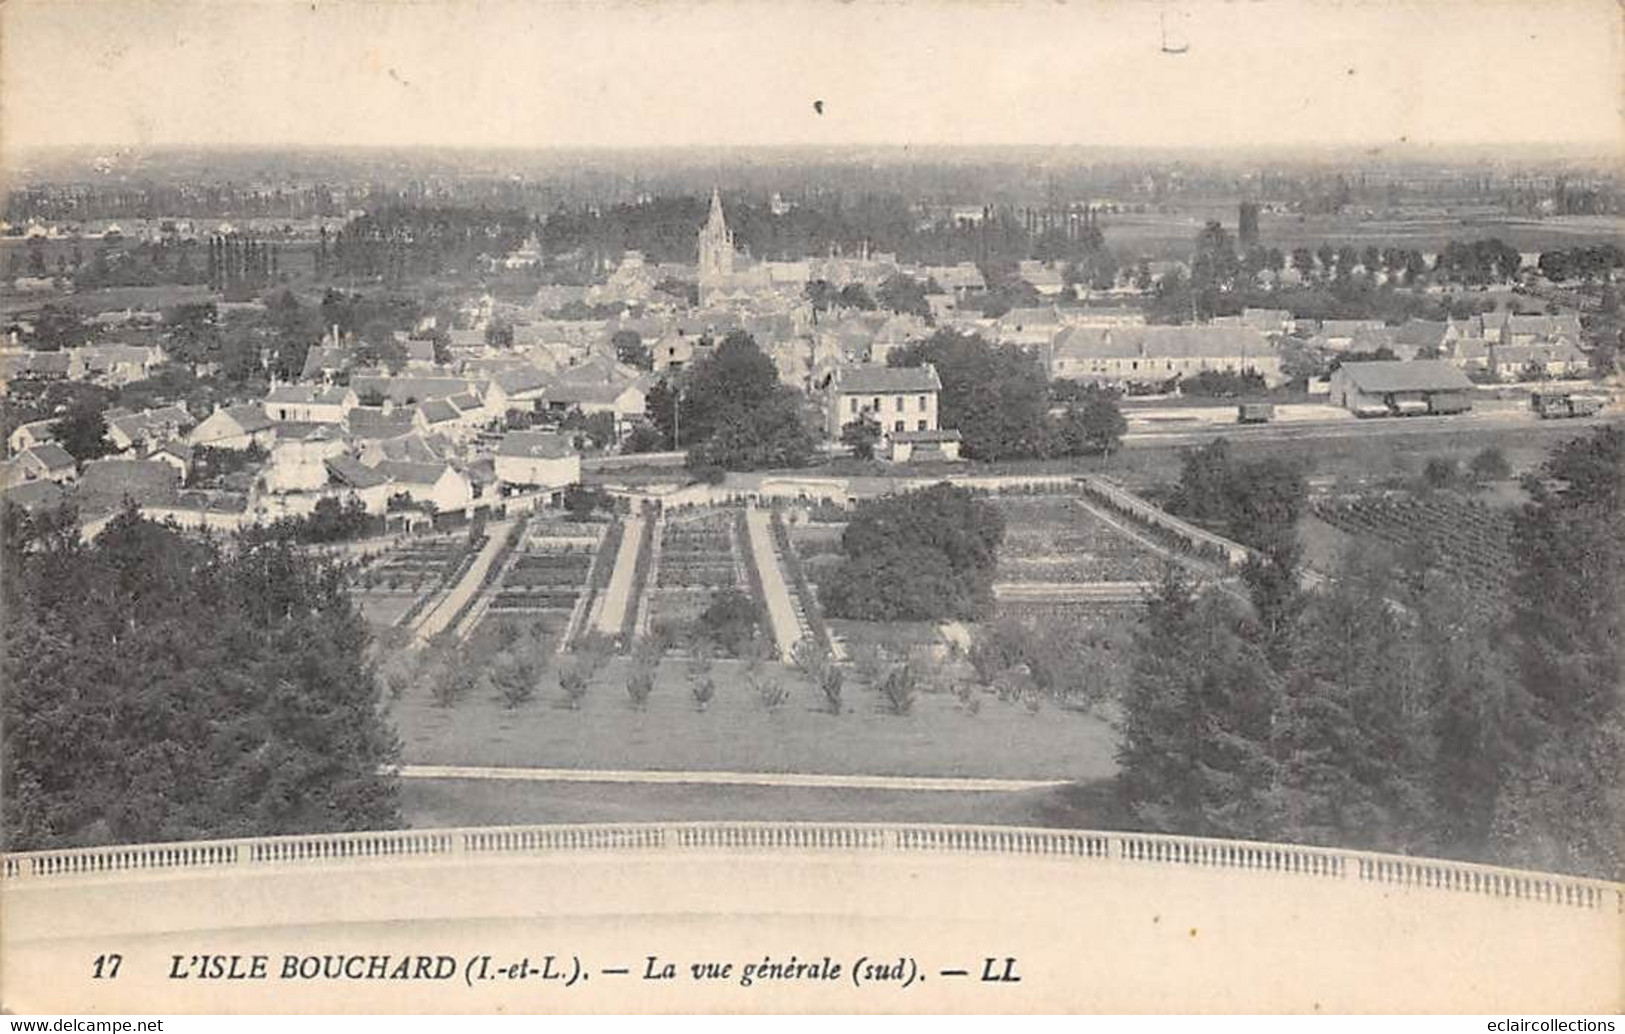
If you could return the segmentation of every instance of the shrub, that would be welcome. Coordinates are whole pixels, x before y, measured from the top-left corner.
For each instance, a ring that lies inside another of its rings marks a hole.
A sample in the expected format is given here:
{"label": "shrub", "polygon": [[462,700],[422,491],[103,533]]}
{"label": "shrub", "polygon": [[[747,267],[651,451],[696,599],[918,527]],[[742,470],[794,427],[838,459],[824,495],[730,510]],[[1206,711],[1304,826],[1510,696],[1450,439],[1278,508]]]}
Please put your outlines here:
{"label": "shrub", "polygon": [[728,588],[718,592],[699,619],[699,627],[708,639],[733,656],[745,656],[757,637],[759,624],[756,603],[737,589]]}
{"label": "shrub", "polygon": [[829,667],[831,662],[831,652],[813,637],[805,637],[795,643],[791,651],[790,660],[797,670],[811,680],[816,681],[820,680],[825,669]]}
{"label": "shrub", "polygon": [[715,681],[707,675],[696,675],[691,673],[689,677],[690,681],[690,690],[699,710],[704,711],[715,694]]}
{"label": "shrub", "polygon": [[581,700],[585,697],[593,670],[579,658],[559,670],[558,679],[561,688],[565,694],[568,706],[572,709],[579,709]]}
{"label": "shrub", "polygon": [[788,691],[780,680],[771,676],[752,678],[759,697],[765,707],[769,710],[777,710],[787,699]]}
{"label": "shrub", "polygon": [[464,658],[459,656],[449,658],[440,666],[433,680],[431,693],[434,704],[440,707],[450,707],[461,701],[474,689],[478,676],[477,670],[472,666],[464,662]]}
{"label": "shrub", "polygon": [[895,668],[884,677],[880,684],[881,693],[888,707],[894,715],[902,716],[908,714],[911,710],[917,695],[917,676],[912,666],[906,663]]}
{"label": "shrub", "polygon": [[1480,482],[1502,480],[1511,476],[1511,466],[1503,452],[1497,447],[1492,445],[1485,448],[1475,455],[1470,463],[1470,471],[1474,480]]}
{"label": "shrub", "polygon": [[535,663],[527,658],[504,652],[495,658],[489,670],[489,677],[503,706],[509,709],[514,709],[529,701],[534,696],[538,674]]}
{"label": "shrub", "polygon": [[655,667],[639,663],[633,667],[628,677],[626,688],[633,707],[640,710],[645,707],[654,687]]}
{"label": "shrub", "polygon": [[838,667],[831,664],[822,669],[818,676],[818,685],[826,700],[830,713],[838,715],[842,710],[842,693],[844,682],[844,672]]}

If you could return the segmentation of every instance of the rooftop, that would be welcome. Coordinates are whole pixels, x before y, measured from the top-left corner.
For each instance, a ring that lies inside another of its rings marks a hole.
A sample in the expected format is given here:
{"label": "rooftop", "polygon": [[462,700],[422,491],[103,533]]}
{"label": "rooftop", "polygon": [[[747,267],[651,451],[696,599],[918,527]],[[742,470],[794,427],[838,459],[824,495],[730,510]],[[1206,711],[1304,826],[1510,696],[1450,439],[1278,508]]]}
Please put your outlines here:
{"label": "rooftop", "polygon": [[916,367],[897,367],[867,365],[842,368],[835,386],[839,392],[849,394],[874,394],[933,392],[941,390],[941,383],[933,366],[928,365]]}
{"label": "rooftop", "polygon": [[1413,391],[1440,391],[1473,390],[1473,385],[1463,372],[1448,362],[1433,360],[1389,361],[1346,362],[1339,369],[1362,392],[1373,394]]}

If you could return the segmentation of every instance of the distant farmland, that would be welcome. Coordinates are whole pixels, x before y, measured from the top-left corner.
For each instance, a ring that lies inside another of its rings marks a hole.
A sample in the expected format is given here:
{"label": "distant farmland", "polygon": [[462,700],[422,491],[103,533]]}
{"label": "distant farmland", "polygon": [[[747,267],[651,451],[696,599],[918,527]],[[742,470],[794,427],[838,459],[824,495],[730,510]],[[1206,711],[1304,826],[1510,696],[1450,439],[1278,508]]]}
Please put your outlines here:
{"label": "distant farmland", "polygon": [[[1480,212],[1395,219],[1363,218],[1352,215],[1328,216],[1260,215],[1260,242],[1288,253],[1296,247],[1316,247],[1323,243],[1404,247],[1435,253],[1449,242],[1495,237],[1524,252],[1617,242],[1625,232],[1625,217],[1609,216],[1556,217],[1544,220],[1510,217],[1501,212]],[[1234,233],[1238,217],[1236,204],[1215,204],[1191,207],[1175,213],[1120,214],[1101,217],[1107,244],[1125,258],[1143,256],[1171,259],[1188,259],[1197,233],[1206,220],[1218,220]]]}

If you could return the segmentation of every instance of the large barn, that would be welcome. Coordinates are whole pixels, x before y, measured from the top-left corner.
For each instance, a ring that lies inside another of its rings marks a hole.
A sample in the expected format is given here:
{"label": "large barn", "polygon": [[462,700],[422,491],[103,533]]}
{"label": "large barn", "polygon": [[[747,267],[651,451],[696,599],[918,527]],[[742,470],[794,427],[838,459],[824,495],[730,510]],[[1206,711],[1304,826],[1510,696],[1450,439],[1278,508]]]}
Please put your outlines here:
{"label": "large barn", "polygon": [[1435,360],[1346,362],[1332,373],[1330,380],[1330,401],[1360,415],[1399,415],[1461,412],[1471,409],[1474,386],[1463,372],[1448,362]]}

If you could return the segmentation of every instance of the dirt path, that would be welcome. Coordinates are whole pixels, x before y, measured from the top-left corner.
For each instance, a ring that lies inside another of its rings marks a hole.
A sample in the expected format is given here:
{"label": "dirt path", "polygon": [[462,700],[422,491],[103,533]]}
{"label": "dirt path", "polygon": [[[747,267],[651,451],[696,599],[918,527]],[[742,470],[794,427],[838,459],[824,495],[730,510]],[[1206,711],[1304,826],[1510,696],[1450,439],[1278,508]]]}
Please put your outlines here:
{"label": "dirt path", "polygon": [[1027,780],[963,777],[938,777],[736,772],[719,771],[609,770],[424,765],[406,765],[397,770],[405,779],[459,779],[544,782],[687,784],[893,790],[897,791],[1016,792],[1069,785],[1065,780]]}
{"label": "dirt path", "polygon": [[622,629],[627,608],[630,604],[637,557],[643,534],[644,517],[634,514],[626,520],[615,560],[615,566],[603,597],[594,626],[595,630],[609,636],[618,635]]}
{"label": "dirt path", "polygon": [[507,536],[511,522],[490,523],[486,528],[487,539],[479,553],[455,586],[441,598],[438,603],[421,616],[414,630],[415,637],[426,642],[445,629],[461,608],[480,588],[486,573],[500,551]]}
{"label": "dirt path", "polygon": [[746,522],[754,559],[761,577],[767,612],[780,659],[788,661],[794,646],[802,637],[801,627],[796,615],[795,607],[777,558],[772,536],[770,514],[755,507],[746,510]]}

